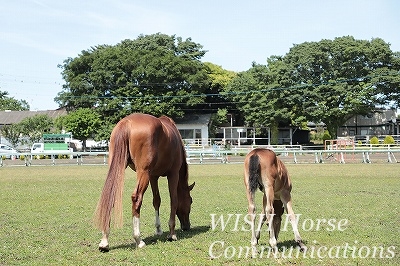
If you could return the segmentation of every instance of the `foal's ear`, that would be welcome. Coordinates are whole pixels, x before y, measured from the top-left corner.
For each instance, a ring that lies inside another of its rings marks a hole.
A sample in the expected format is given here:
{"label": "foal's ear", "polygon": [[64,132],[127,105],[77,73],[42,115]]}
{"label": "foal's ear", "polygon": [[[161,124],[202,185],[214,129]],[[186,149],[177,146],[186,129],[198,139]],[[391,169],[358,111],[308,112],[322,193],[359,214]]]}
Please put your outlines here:
{"label": "foal's ear", "polygon": [[189,191],[191,191],[195,185],[195,182],[189,186]]}

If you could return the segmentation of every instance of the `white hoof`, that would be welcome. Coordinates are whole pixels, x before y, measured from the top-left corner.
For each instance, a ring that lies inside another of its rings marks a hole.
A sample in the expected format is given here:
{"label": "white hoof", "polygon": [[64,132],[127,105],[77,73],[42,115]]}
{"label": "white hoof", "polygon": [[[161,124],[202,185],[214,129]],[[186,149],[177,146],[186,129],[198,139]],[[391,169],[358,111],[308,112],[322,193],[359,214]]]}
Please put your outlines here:
{"label": "white hoof", "polygon": [[107,252],[109,251],[109,247],[108,243],[104,243],[102,242],[104,241],[100,242],[99,247],[99,251],[102,252]]}
{"label": "white hoof", "polygon": [[173,235],[169,235],[168,237],[168,241],[177,241],[177,238],[175,234]]}
{"label": "white hoof", "polygon": [[139,248],[142,248],[146,246],[145,242],[141,240],[139,244],[137,244],[138,249]]}
{"label": "white hoof", "polygon": [[276,248],[277,244],[277,242],[275,238],[274,239],[270,239],[269,243],[271,247],[272,248]]}

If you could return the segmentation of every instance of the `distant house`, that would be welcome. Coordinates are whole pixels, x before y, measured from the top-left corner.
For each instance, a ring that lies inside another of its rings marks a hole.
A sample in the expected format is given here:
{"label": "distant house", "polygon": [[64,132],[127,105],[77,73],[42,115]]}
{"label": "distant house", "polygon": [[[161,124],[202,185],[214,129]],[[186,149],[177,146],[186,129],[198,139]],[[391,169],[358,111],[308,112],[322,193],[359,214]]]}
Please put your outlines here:
{"label": "distant house", "polygon": [[202,146],[206,146],[210,145],[209,140],[209,125],[211,117],[211,114],[192,114],[186,116],[182,118],[176,119],[174,120],[179,131],[183,139],[186,144],[193,144]]}
{"label": "distant house", "polygon": [[31,117],[37,115],[47,115],[51,118],[56,118],[67,114],[67,111],[64,109],[59,109],[55,110],[35,111],[12,111],[8,110],[4,111],[0,111],[0,128],[4,126],[4,125],[8,125],[15,124],[21,122],[24,118],[29,117]]}
{"label": "distant house", "polygon": [[[47,115],[53,119],[67,114],[67,113],[65,109],[58,109],[56,110],[34,111],[12,111],[8,110],[4,111],[0,111],[0,130],[3,126],[8,125],[10,125],[15,124],[21,122],[24,118],[29,117],[31,117],[37,115]],[[0,143],[5,143],[3,144],[12,145],[2,136],[1,135],[1,131],[0,133]]]}
{"label": "distant house", "polygon": [[355,116],[345,122],[345,124],[338,129],[337,136],[340,137],[367,136],[395,135],[400,135],[399,126],[400,122],[397,118],[396,110],[391,110],[384,110],[369,114],[364,116],[360,115]]}

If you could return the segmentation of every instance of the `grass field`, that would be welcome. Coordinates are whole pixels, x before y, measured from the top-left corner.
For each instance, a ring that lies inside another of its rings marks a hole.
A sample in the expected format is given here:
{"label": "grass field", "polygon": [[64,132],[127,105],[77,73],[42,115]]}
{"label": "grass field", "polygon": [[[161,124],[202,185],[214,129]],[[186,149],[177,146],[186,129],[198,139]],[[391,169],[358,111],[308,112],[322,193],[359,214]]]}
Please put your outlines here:
{"label": "grass field", "polygon": [[[400,247],[400,164],[363,164],[327,165],[317,164],[287,165],[293,182],[294,211],[300,215],[299,222],[300,233],[309,249],[306,253],[289,253],[291,247],[295,247],[290,225],[287,230],[280,233],[278,241],[279,250],[276,256],[268,253],[268,232],[263,231],[258,247],[265,248],[258,258],[250,258],[245,252],[250,243],[250,235],[244,216],[247,212],[247,203],[242,178],[243,164],[190,165],[190,182],[195,181],[196,185],[192,193],[193,201],[191,219],[193,229],[187,232],[177,230],[178,242],[166,242],[169,208],[166,179],[159,179],[162,199],[161,218],[164,234],[160,238],[154,235],[154,213],[150,188],[146,193],[142,208],[141,231],[147,246],[137,250],[132,244],[132,235],[130,195],[135,185],[134,173],[127,170],[124,199],[124,228],[111,230],[109,253],[101,253],[97,250],[101,234],[92,225],[91,220],[107,171],[107,166],[0,167],[0,265],[213,265],[400,265],[399,251]],[[223,216],[225,228],[216,222]],[[261,193],[257,193],[256,200],[261,205]],[[233,214],[228,223],[229,214]]]}

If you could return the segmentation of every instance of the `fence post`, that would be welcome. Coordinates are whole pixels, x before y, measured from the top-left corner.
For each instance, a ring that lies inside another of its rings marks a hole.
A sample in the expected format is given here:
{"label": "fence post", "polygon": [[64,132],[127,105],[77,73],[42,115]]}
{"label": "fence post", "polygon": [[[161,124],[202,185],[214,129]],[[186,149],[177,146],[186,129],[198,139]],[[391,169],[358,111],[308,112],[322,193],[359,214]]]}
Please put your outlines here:
{"label": "fence post", "polygon": [[394,152],[390,152],[393,157],[393,158],[396,164],[398,162],[396,158],[393,153]]}
{"label": "fence post", "polygon": [[322,152],[315,152],[315,163],[323,163],[322,154]]}
{"label": "fence post", "polygon": [[31,164],[32,156],[29,156],[25,155],[24,158],[25,156],[24,160],[25,162],[25,166],[30,166]]}
{"label": "fence post", "polygon": [[371,163],[370,159],[369,158],[369,152],[363,152],[363,163]]}
{"label": "fence post", "polygon": [[340,152],[340,163],[345,164],[344,157],[344,156],[343,152]]}

